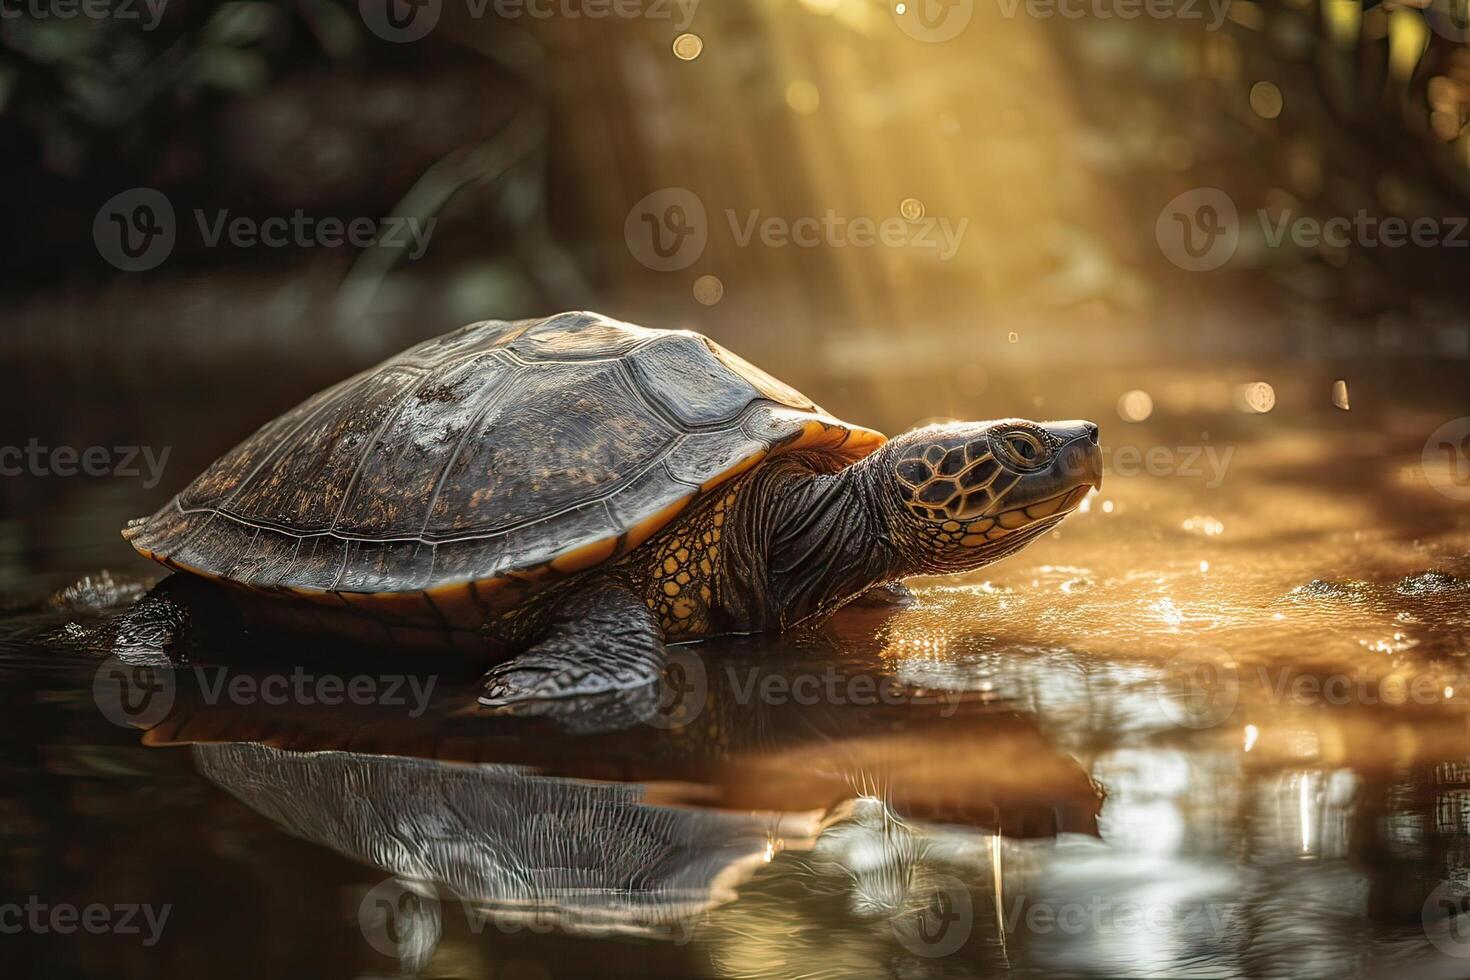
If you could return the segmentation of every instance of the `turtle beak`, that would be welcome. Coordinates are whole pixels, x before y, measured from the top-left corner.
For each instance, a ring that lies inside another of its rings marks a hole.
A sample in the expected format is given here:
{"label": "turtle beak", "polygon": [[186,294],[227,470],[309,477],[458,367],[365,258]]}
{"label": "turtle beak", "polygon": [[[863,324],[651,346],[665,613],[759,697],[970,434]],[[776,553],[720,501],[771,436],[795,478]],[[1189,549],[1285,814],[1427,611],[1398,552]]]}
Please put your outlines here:
{"label": "turtle beak", "polygon": [[1059,473],[1068,477],[1078,486],[1087,485],[1099,490],[1102,486],[1103,474],[1102,458],[1099,442],[1099,429],[1096,424],[1083,420],[1070,420],[1043,423],[1046,429],[1058,438],[1063,444],[1058,453],[1056,468]]}

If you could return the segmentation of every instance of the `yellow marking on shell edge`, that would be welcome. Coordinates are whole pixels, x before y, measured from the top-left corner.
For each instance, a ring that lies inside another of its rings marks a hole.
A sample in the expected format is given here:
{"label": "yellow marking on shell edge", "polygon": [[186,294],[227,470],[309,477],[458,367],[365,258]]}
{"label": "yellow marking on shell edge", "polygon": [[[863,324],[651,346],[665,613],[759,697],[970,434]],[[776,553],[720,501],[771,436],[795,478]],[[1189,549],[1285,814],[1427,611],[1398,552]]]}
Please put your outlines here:
{"label": "yellow marking on shell edge", "polygon": [[701,490],[707,492],[712,489],[747,471],[764,459],[767,454],[765,449],[753,454],[702,483]]}
{"label": "yellow marking on shell edge", "polygon": [[[574,549],[544,565],[473,582],[482,601],[489,601],[496,593],[513,588],[528,588],[556,574],[563,575],[595,566],[619,553],[617,538],[608,538]],[[805,422],[798,437],[778,448],[777,453],[800,449],[829,449],[855,462],[885,444],[888,438],[880,432],[832,420],[826,421],[814,419]],[[336,591],[289,587],[264,589],[225,578],[133,545],[142,556],[167,567],[245,591],[290,597],[325,605],[341,605],[342,599]],[[470,582],[460,580],[427,590],[410,592],[350,593],[356,605],[370,606],[403,602],[421,605],[423,595],[442,608],[477,604],[469,591]],[[693,494],[679,499],[632,526],[623,537],[622,554],[633,551],[676,518],[699,494]],[[768,453],[763,449],[704,482],[700,490],[707,491],[744,473],[765,459]],[[709,548],[709,559],[717,559],[718,545]],[[719,540],[719,523],[707,542]],[[132,536],[122,534],[132,544]]]}
{"label": "yellow marking on shell edge", "polygon": [[619,539],[615,536],[590,543],[567,552],[552,560],[551,566],[563,574],[569,574],[589,568],[601,563],[613,556]]}
{"label": "yellow marking on shell edge", "polygon": [[657,512],[634,524],[624,536],[623,553],[631,552],[668,524],[694,499],[694,494],[679,499]]}

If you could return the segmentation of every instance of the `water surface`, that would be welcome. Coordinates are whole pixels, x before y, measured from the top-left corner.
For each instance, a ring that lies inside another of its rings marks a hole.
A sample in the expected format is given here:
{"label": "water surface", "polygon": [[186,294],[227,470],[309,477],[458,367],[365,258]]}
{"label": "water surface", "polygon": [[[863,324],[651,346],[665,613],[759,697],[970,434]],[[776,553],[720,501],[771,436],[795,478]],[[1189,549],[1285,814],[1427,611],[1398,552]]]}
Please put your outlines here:
{"label": "water surface", "polygon": [[656,712],[619,730],[590,733],[485,715],[474,707],[475,668],[297,644],[199,644],[153,702],[108,700],[118,663],[158,663],[138,651],[110,661],[95,629],[157,581],[115,536],[117,525],[171,491],[105,481],[70,490],[37,521],[7,522],[9,607],[1,638],[4,894],[51,904],[169,909],[157,933],[26,931],[3,938],[35,975],[612,976],[1458,977],[1470,973],[1470,931],[1455,915],[1470,890],[1470,675],[1470,511],[1432,486],[1423,439],[1454,411],[1176,416],[1168,424],[1104,422],[1111,472],[1085,509],[1022,554],[967,578],[916,581],[913,605],[848,609],[821,632],[680,647]]}

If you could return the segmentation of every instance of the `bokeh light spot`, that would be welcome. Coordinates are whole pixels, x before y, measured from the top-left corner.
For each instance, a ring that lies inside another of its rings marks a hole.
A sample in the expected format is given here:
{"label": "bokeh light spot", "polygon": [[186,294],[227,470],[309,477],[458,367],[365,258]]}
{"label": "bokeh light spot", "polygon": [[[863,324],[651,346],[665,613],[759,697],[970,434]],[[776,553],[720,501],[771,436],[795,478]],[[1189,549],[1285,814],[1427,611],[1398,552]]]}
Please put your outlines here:
{"label": "bokeh light spot", "polygon": [[1141,422],[1146,420],[1153,414],[1153,401],[1148,392],[1140,389],[1134,389],[1124,393],[1118,398],[1117,408],[1118,414],[1123,420],[1131,422]]}
{"label": "bokeh light spot", "polygon": [[1266,81],[1259,81],[1252,86],[1249,95],[1249,100],[1252,110],[1260,117],[1264,119],[1275,119],[1281,114],[1284,102],[1280,89],[1273,83]]}
{"label": "bokeh light spot", "polygon": [[696,300],[706,306],[713,306],[720,302],[724,293],[724,286],[722,280],[713,275],[702,275],[696,279],[693,285],[693,294]]}
{"label": "bokeh light spot", "polygon": [[814,83],[807,79],[796,79],[789,83],[786,89],[785,98],[788,105],[793,111],[803,115],[808,115],[816,112],[820,105],[820,95]]}
{"label": "bokeh light spot", "polygon": [[1268,382],[1258,381],[1241,385],[1236,389],[1235,402],[1238,410],[1248,414],[1267,414],[1275,407],[1276,397],[1273,387]]}
{"label": "bokeh light spot", "polygon": [[702,52],[704,44],[701,36],[691,33],[684,33],[677,36],[673,41],[672,50],[676,57],[685,61],[691,61],[699,57]]}

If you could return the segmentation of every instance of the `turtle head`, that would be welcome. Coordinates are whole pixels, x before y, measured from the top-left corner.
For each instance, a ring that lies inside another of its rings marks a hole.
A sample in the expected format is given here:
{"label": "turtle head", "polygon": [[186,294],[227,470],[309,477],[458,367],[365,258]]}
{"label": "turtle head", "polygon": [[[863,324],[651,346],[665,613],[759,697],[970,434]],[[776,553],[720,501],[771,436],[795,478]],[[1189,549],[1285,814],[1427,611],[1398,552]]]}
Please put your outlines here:
{"label": "turtle head", "polygon": [[935,425],[907,432],[890,441],[877,455],[883,493],[898,504],[884,508],[893,516],[901,547],[924,572],[946,573],[978,568],[1014,552],[1061,521],[1093,488],[1101,486],[1101,455],[1096,424],[1080,420],[1038,423],[1017,418],[992,421]]}

